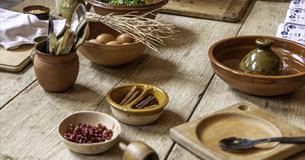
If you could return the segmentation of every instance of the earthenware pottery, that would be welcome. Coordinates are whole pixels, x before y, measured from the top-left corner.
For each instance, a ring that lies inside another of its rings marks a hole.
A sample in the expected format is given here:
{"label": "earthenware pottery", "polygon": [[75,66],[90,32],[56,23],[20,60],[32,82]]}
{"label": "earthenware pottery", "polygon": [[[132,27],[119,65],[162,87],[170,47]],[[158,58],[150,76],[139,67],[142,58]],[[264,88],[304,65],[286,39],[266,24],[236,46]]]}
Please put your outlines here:
{"label": "earthenware pottery", "polygon": [[[111,66],[117,66],[129,63],[135,60],[140,57],[143,53],[146,47],[146,46],[139,42],[136,42],[125,45],[110,45],[93,43],[88,41],[87,41],[78,48],[78,52],[85,56],[87,59],[96,64],[97,64],[110,67]],[[103,23],[90,22],[89,25],[89,33],[90,31],[89,39],[95,39],[99,34],[104,33],[109,33],[116,37],[120,34],[119,33],[108,27],[102,24]]]}
{"label": "earthenware pottery", "polygon": [[[58,127],[58,133],[61,139],[68,148],[73,151],[77,153],[90,155],[93,154],[98,154],[106,151],[110,149],[115,145],[116,145],[119,139],[119,136],[121,132],[121,125],[116,119],[109,115],[104,113],[93,111],[79,111],[65,117],[60,123]],[[100,123],[108,128],[112,130],[113,134],[111,139],[103,142],[92,143],[88,143],[84,144],[72,142],[64,138],[64,134],[71,123],[72,124],[79,124],[79,123],[92,125],[96,125]]]}
{"label": "earthenware pottery", "polygon": [[159,160],[158,156],[154,150],[149,146],[145,143],[140,141],[135,141],[133,142],[132,142],[127,145],[123,144],[125,143],[120,143],[119,145],[120,149],[124,151],[123,155],[122,160]]}
{"label": "earthenware pottery", "polygon": [[81,0],[63,0],[61,7],[61,12],[60,12],[63,17],[66,18],[68,23],[70,23],[72,15],[73,14],[75,9],[79,4],[83,3],[83,1]]}
{"label": "earthenware pottery", "polygon": [[[33,41],[35,46],[38,44],[39,43],[47,40],[48,37],[46,36],[41,36],[34,38],[34,40]],[[35,47],[34,48],[31,53],[30,58],[33,63],[34,60],[34,56],[35,58],[36,51]]]}
{"label": "earthenware pottery", "polygon": [[256,39],[255,43],[256,43],[257,47],[249,52],[242,60],[240,63],[240,66],[241,70],[247,73],[257,74],[264,75],[275,75],[279,73],[282,68],[283,65],[281,60],[271,49],[271,47],[273,43],[273,41],[269,39]]}
{"label": "earthenware pottery", "polygon": [[79,69],[79,60],[77,55],[75,51],[68,54],[62,55],[53,55],[46,53],[46,41],[44,41],[36,45],[36,54],[34,60],[34,66],[35,74],[39,84],[43,87],[44,90],[51,92],[63,92],[67,90],[72,87],[76,80],[78,75]]}
{"label": "earthenware pottery", "polygon": [[[109,13],[120,14],[125,14],[131,12],[132,12],[139,15],[150,12],[156,10],[160,8],[164,5],[168,3],[168,0],[154,0],[149,4],[132,6],[122,5],[114,5],[98,1],[99,0],[93,0],[89,2],[92,6],[94,10],[97,14],[104,15],[111,14]],[[148,15],[147,17],[151,18],[155,18],[155,17],[158,12],[159,11],[154,12],[155,15]]]}
{"label": "earthenware pottery", "polygon": [[[38,19],[43,20],[48,20],[49,18],[50,8],[44,6],[38,5],[31,5],[29,6],[28,6],[24,8],[23,7],[23,12],[26,14],[32,14],[38,17]],[[42,11],[38,13],[34,13],[30,11],[36,11],[34,10],[39,11],[37,10]]]}
{"label": "earthenware pottery", "polygon": [[[162,90],[154,86],[146,84],[127,84],[129,85],[124,85],[114,88],[107,93],[106,98],[107,101],[110,105],[112,113],[118,120],[124,123],[132,125],[145,125],[150,124],[156,121],[161,115],[163,111],[169,100],[167,94]],[[152,95],[155,99],[155,103],[152,104],[140,109],[135,106],[142,104],[143,100]],[[131,98],[125,103],[123,103],[124,100],[136,85],[136,91],[133,95],[137,96],[131,96],[135,98]]]}
{"label": "earthenware pottery", "polygon": [[[212,45],[209,50],[209,55],[210,61],[215,73],[225,82],[232,87],[240,91],[254,95],[265,96],[272,96],[284,94],[292,92],[302,87],[305,83],[305,46],[292,41],[286,40],[279,38],[267,36],[240,36],[238,37],[234,37],[221,40]],[[263,75],[247,73],[242,71],[239,65],[242,60],[245,56],[248,53],[256,47],[255,42],[259,38],[266,39],[271,39],[274,43],[270,49],[282,60],[282,69],[275,75]]]}

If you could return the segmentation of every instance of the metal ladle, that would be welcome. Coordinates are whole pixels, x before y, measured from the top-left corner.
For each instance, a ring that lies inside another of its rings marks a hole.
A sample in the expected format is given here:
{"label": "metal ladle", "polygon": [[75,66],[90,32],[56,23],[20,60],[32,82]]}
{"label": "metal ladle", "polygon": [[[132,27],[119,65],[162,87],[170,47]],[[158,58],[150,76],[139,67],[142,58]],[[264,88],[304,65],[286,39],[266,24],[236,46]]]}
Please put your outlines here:
{"label": "metal ladle", "polygon": [[287,144],[305,144],[305,136],[301,136],[303,137],[275,137],[260,139],[253,140],[244,138],[232,137],[225,138],[219,141],[219,145],[221,148],[223,150],[231,152],[237,152],[250,149],[254,147],[255,147],[255,145],[264,143],[277,142]]}

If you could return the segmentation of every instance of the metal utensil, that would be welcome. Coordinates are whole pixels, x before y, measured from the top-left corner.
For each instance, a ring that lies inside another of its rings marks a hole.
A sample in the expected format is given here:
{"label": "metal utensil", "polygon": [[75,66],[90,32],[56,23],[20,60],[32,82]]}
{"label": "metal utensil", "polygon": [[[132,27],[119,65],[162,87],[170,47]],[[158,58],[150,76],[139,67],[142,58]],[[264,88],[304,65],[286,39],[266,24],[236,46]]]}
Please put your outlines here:
{"label": "metal utensil", "polygon": [[50,50],[49,49],[49,43],[51,42],[49,42],[51,34],[52,33],[54,32],[54,25],[53,20],[54,19],[50,18],[48,24],[48,35],[47,46],[47,50],[46,48],[47,52],[45,53],[50,53],[51,54]]}
{"label": "metal utensil", "polygon": [[253,140],[244,138],[235,137],[231,137],[225,138],[219,141],[219,145],[221,148],[223,150],[231,152],[236,152],[250,149],[254,147],[258,144],[265,143],[273,142],[277,142],[285,144],[305,144],[305,136],[300,136],[302,137],[275,137],[260,139]]}

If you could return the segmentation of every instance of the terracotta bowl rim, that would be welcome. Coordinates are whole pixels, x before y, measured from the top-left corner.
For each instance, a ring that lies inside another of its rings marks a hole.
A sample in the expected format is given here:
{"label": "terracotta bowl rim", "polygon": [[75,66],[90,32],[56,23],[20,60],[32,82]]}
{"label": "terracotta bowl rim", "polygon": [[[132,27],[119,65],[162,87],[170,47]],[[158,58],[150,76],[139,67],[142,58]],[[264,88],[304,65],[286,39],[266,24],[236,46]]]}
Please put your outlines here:
{"label": "terracotta bowl rim", "polygon": [[289,75],[273,75],[269,76],[265,75],[258,75],[247,73],[242,72],[231,68],[224,65],[215,58],[213,52],[215,47],[220,44],[224,42],[229,41],[235,39],[254,38],[260,38],[262,37],[267,38],[284,41],[293,45],[296,45],[305,49],[305,46],[302,45],[293,41],[280,38],[271,36],[252,35],[246,35],[242,36],[239,36],[226,38],[218,41],[216,42],[209,48],[208,53],[209,58],[211,62],[224,70],[240,76],[245,76],[251,78],[271,79],[283,79],[294,78],[298,77],[305,76],[305,72],[297,73]]}
{"label": "terracotta bowl rim", "polygon": [[90,43],[88,39],[86,42],[85,40],[86,45],[91,45],[101,47],[110,48],[114,47],[123,48],[129,46],[143,45],[145,45],[140,42],[135,42],[123,45],[123,44],[116,45],[112,45],[102,44],[103,43],[99,44],[91,42]]}
{"label": "terracotta bowl rim", "polygon": [[[70,114],[62,119],[57,127],[57,132],[61,139],[66,143],[72,144],[75,145],[84,146],[82,147],[91,146],[102,145],[113,142],[114,141],[119,137],[122,131],[122,128],[118,120],[112,116],[108,114],[102,112],[94,111],[78,111]],[[60,126],[62,125],[63,121],[72,116],[76,114],[83,114],[81,113],[94,114],[99,114],[99,116],[105,116],[110,119],[112,119],[116,124],[114,125],[118,126],[119,132],[118,130],[118,134],[114,137],[110,138],[112,139],[107,141],[102,142],[92,143],[80,143],[72,142],[68,140],[66,140],[60,132]]]}
{"label": "terracotta bowl rim", "polygon": [[96,0],[92,0],[88,3],[90,3],[95,7],[100,7],[106,9],[123,10],[133,10],[137,9],[139,10],[143,10],[151,8],[156,8],[164,5],[167,4],[169,0],[159,0],[158,2],[149,4],[139,5],[134,6],[122,5],[114,5],[102,2]]}
{"label": "terracotta bowl rim", "polygon": [[[152,113],[153,114],[160,113],[156,111],[160,111],[160,112],[165,108],[169,101],[169,98],[167,93],[163,90],[153,85],[140,83],[136,83],[132,84],[129,84],[121,85],[117,87],[111,89],[106,95],[106,99],[110,106],[121,111],[125,113],[146,114]],[[135,86],[133,85],[142,86],[149,86],[157,90],[162,93],[165,97],[165,101],[161,104],[157,105],[157,107],[150,108],[146,109],[131,109],[133,108],[126,109],[122,107],[111,99],[110,96],[111,93],[116,90],[124,87]]]}
{"label": "terracotta bowl rim", "polygon": [[[50,8],[42,5],[30,5],[23,8],[23,10],[24,14],[25,13],[37,15],[41,15],[48,14],[50,12]],[[36,7],[41,9],[45,11],[47,12],[41,13],[32,13],[28,12],[32,9],[29,9],[32,7]]]}

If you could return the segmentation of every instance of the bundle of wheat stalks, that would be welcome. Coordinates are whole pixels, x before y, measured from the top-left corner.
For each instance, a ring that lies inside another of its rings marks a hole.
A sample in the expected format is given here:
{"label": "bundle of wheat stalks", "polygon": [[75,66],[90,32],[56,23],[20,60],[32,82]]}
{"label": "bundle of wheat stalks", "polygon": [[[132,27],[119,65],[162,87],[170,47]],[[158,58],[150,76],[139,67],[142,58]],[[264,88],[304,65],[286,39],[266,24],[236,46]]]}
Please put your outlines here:
{"label": "bundle of wheat stalks", "polygon": [[151,14],[156,11],[154,11],[141,15],[136,15],[134,11],[124,15],[118,15],[110,14],[103,16],[99,15],[95,13],[87,12],[86,15],[86,19],[89,21],[100,22],[121,33],[122,34],[128,34],[132,38],[140,42],[157,52],[159,47],[165,46],[163,39],[172,39],[177,30],[175,30],[173,24],[166,23],[162,23],[159,21],[154,19],[146,18],[147,14]]}

